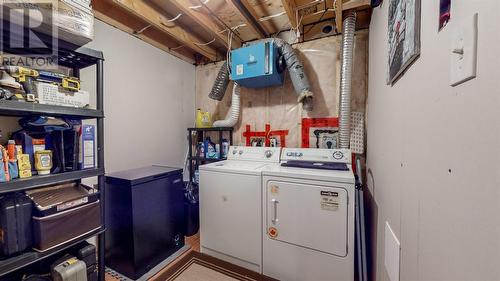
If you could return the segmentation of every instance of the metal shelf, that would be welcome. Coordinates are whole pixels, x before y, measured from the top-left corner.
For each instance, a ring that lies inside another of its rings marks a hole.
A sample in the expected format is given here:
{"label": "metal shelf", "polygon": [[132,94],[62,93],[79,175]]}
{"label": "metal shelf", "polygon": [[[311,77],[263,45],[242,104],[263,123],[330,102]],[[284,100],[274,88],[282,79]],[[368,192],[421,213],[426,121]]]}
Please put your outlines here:
{"label": "metal shelf", "polygon": [[29,102],[24,102],[5,100],[0,100],[0,115],[5,116],[16,116],[20,117],[38,114],[43,115],[55,116],[59,116],[71,118],[83,119],[104,118],[103,110],[99,110],[83,108],[78,108],[61,106],[47,105]]}
{"label": "metal shelf", "polygon": [[78,179],[104,175],[104,169],[100,168],[95,168],[93,169],[88,169],[62,173],[57,174],[43,175],[35,175],[29,178],[17,179],[7,182],[0,183],[0,194],[12,192],[17,191],[21,191],[28,190],[48,185],[61,183],[67,181],[78,180]]}
{"label": "metal shelf", "polygon": [[190,160],[194,160],[208,162],[216,162],[226,160],[226,158],[208,158],[196,156],[189,157]]}
{"label": "metal shelf", "polygon": [[42,252],[33,251],[23,253],[4,260],[0,260],[0,276],[4,276],[15,271],[23,268],[34,263],[52,255],[56,254],[62,251],[78,244],[90,238],[100,234],[104,233],[105,229],[102,227],[78,238],[69,241],[53,249]]}
{"label": "metal shelf", "polygon": [[208,128],[188,128],[188,131],[192,132],[193,131],[228,131],[232,132],[233,130],[233,128],[231,127],[212,127]]}

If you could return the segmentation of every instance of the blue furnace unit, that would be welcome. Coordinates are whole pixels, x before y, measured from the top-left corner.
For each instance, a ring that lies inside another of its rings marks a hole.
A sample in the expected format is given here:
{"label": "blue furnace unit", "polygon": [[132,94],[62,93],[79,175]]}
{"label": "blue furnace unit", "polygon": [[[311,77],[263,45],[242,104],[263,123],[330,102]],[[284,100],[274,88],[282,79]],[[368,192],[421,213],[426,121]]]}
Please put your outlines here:
{"label": "blue furnace unit", "polygon": [[280,57],[277,46],[271,41],[252,44],[232,51],[231,52],[231,79],[239,84],[239,85],[250,88],[261,88],[273,86],[282,85],[284,80],[284,63],[280,62]]}

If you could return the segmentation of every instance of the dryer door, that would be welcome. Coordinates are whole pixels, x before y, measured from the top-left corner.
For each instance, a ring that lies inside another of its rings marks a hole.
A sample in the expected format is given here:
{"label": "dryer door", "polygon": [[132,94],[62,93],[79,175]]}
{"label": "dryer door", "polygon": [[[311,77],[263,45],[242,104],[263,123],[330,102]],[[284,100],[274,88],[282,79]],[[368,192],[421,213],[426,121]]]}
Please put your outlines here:
{"label": "dryer door", "polygon": [[347,256],[348,210],[348,199],[347,190],[340,188],[287,182],[283,181],[268,181],[266,188],[266,226],[268,237],[275,240],[318,251],[342,257]]}

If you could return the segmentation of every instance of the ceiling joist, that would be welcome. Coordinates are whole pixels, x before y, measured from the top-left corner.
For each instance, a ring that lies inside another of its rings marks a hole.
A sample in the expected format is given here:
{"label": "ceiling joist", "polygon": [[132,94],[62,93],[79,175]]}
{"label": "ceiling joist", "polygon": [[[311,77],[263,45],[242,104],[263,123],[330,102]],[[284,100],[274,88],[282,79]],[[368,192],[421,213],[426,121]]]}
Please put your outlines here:
{"label": "ceiling joist", "polygon": [[[358,11],[357,29],[368,27],[371,15],[370,0],[92,0],[92,4],[95,11],[96,17],[159,48],[191,63],[205,63],[223,58],[229,43],[232,49],[241,47],[243,43],[257,39],[265,38],[291,28],[300,30],[304,33],[300,40],[310,40],[340,33],[342,28],[343,12],[354,9]],[[335,25],[334,32],[328,31]],[[330,24],[330,29],[326,28]]]}
{"label": "ceiling joist", "polygon": [[203,46],[203,42],[199,42],[199,39],[194,36],[190,33],[174,23],[170,22],[166,17],[159,12],[140,0],[114,0],[115,3],[141,18],[160,30],[173,37],[186,46],[198,52],[202,55],[213,61],[215,61],[217,57],[217,51],[209,46]]}
{"label": "ceiling joist", "polygon": [[281,0],[283,7],[293,28],[297,28],[298,26],[298,24],[296,14],[297,7],[295,1],[296,0]]}
{"label": "ceiling joist", "polygon": [[[171,3],[175,5],[183,14],[187,15],[194,20],[215,38],[216,38],[227,46],[229,43],[228,39],[227,32],[229,32],[226,27],[218,23],[210,13],[207,8],[203,6],[197,9],[190,8],[196,4],[189,0],[171,0]],[[237,37],[233,37],[231,41],[232,48],[236,48],[240,47],[242,43]]]}
{"label": "ceiling joist", "polygon": [[269,35],[257,21],[256,14],[252,7],[249,11],[248,6],[250,5],[244,5],[241,0],[225,0],[226,4],[244,20],[246,25],[252,30],[259,40],[260,39],[265,38]]}

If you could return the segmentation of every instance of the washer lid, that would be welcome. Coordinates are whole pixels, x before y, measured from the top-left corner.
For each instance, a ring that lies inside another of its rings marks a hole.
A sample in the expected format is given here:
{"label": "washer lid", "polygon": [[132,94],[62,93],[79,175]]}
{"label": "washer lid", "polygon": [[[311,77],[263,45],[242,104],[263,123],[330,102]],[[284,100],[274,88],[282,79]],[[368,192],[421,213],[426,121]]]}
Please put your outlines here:
{"label": "washer lid", "polygon": [[260,175],[262,169],[269,164],[265,162],[251,161],[227,160],[222,161],[203,165],[199,167],[200,171],[209,171],[231,173],[238,173],[253,174]]}
{"label": "washer lid", "polygon": [[278,165],[269,165],[264,168],[261,175],[266,176],[270,176],[283,177],[315,180],[346,183],[355,183],[354,175],[352,170],[352,166],[348,165],[349,171],[328,170],[314,169],[291,167],[285,167]]}

